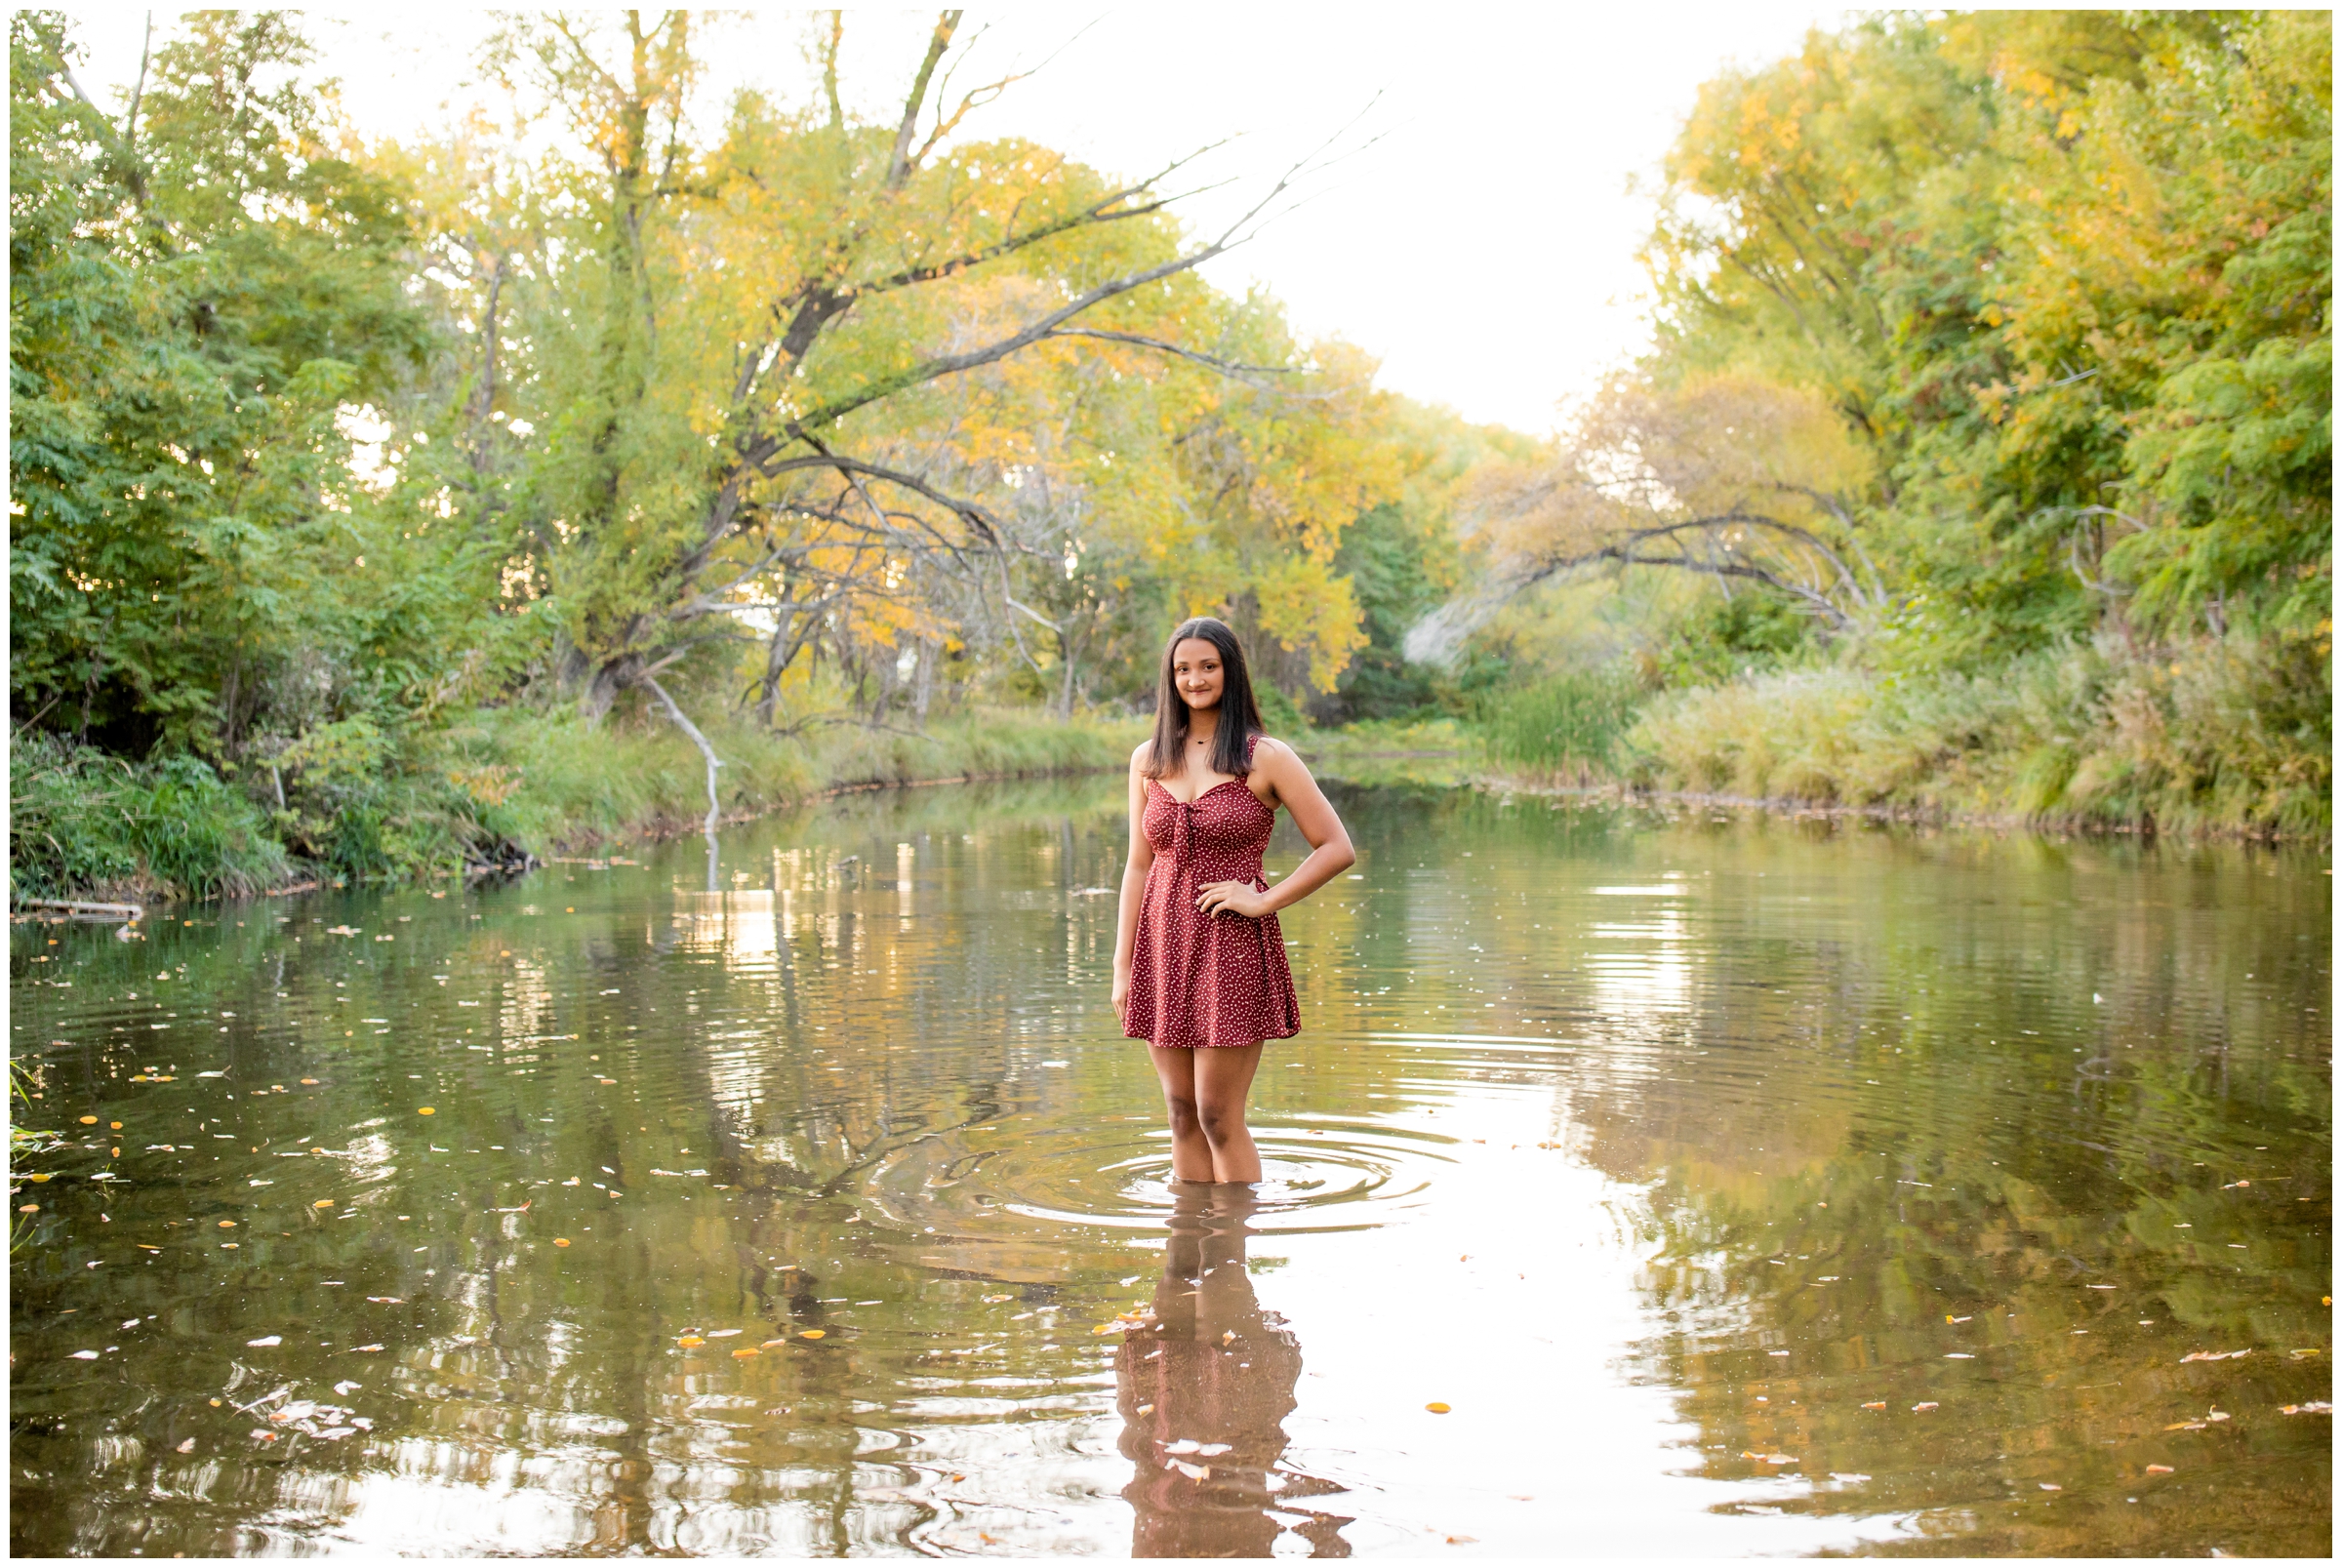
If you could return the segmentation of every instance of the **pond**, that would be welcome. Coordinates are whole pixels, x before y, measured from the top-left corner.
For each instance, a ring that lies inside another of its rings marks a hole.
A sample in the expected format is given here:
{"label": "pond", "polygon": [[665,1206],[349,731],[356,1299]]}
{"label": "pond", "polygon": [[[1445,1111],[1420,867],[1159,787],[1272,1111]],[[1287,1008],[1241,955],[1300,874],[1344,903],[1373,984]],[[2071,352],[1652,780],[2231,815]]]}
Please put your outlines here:
{"label": "pond", "polygon": [[1341,1555],[1355,1553],[2304,1553],[2330,1545],[2330,880],[2322,859],[2222,847],[2060,842],[1448,790],[1342,790],[1361,864],[1287,917],[1306,1032],[1265,1054],[1254,1118],[1268,1172],[1259,1188],[1173,1188],[1152,1073],[1107,1005],[1123,832],[1118,779],[869,793],[696,841],[549,868],[503,885],[322,895],[157,912],[137,941],[97,926],[20,925],[12,932],[12,1052],[37,1092],[12,1176],[12,1548],[18,1554],[604,1553]]}

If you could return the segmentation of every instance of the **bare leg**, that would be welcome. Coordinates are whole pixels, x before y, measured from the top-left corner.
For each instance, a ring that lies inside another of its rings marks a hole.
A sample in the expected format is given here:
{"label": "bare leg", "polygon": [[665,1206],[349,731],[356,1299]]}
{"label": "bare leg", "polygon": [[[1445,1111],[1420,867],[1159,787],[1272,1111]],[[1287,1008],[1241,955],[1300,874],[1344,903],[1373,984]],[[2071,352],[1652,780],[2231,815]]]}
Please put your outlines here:
{"label": "bare leg", "polygon": [[1194,1067],[1195,1050],[1159,1047],[1151,1044],[1150,1051],[1162,1088],[1173,1144],[1173,1177],[1178,1181],[1207,1183],[1214,1181],[1214,1165],[1211,1146],[1204,1134],[1197,1102]]}
{"label": "bare leg", "polygon": [[1213,1182],[1257,1184],[1262,1174],[1259,1156],[1245,1119],[1245,1103],[1263,1051],[1260,1044],[1239,1048],[1201,1049],[1191,1052],[1197,1116],[1211,1154]]}

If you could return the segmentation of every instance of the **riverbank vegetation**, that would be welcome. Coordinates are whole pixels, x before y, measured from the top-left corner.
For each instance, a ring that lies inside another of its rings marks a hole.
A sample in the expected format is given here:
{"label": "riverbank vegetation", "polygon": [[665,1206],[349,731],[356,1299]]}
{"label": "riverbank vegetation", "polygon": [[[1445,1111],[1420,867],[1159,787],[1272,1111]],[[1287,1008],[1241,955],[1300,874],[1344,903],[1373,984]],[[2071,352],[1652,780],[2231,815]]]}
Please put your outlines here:
{"label": "riverbank vegetation", "polygon": [[2330,19],[2306,13],[2001,13],[1862,20],[1768,66],[1711,82],[1668,161],[1649,255],[1660,327],[1655,350],[1580,408],[1563,435],[1526,462],[1492,462],[1474,474],[1463,514],[1476,568],[1473,586],[1416,628],[1417,653],[1544,665],[1548,679],[1506,685],[1486,706],[1495,755],[1512,766],[1692,789],[1991,813],[2065,823],[2323,837],[2330,833],[2331,345]]}
{"label": "riverbank vegetation", "polygon": [[1866,20],[1703,90],[1656,190],[1654,347],[1541,442],[1378,390],[1370,357],[1295,332],[1272,296],[1219,291],[1195,271],[1313,185],[1323,166],[1224,171],[1257,184],[1246,218],[1209,234],[1181,221],[1177,192],[1223,172],[1184,147],[1133,178],[981,131],[1003,82],[957,86],[958,13],[942,17],[879,119],[843,106],[839,18],[809,22],[802,68],[711,105],[700,78],[723,23],[682,14],[516,19],[479,62],[507,107],[395,141],[344,125],[295,16],[199,12],[155,38],[133,90],[102,105],[82,89],[69,20],[27,11],[11,17],[12,895],[103,888],[229,895],[313,875],[396,876],[499,861],[862,781],[1091,768],[1151,700],[1159,628],[1185,612],[1222,612],[1248,636],[1275,726],[1459,728],[1487,766],[1517,774],[2178,829],[2325,836],[2330,823],[2330,21],[2313,13],[2035,13]]}

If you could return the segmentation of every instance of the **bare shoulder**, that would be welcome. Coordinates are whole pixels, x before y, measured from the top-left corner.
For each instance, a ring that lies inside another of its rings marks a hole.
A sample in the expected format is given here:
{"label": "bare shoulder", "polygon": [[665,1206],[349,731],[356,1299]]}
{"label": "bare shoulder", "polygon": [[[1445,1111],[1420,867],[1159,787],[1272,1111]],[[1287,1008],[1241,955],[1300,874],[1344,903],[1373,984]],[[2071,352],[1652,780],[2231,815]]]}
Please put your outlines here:
{"label": "bare shoulder", "polygon": [[1130,767],[1134,773],[1143,770],[1151,754],[1153,743],[1151,739],[1140,744],[1133,751],[1130,758]]}
{"label": "bare shoulder", "polygon": [[1289,744],[1262,733],[1254,743],[1253,762],[1257,768],[1266,763],[1266,770],[1275,777],[1297,779],[1309,776],[1306,763]]}

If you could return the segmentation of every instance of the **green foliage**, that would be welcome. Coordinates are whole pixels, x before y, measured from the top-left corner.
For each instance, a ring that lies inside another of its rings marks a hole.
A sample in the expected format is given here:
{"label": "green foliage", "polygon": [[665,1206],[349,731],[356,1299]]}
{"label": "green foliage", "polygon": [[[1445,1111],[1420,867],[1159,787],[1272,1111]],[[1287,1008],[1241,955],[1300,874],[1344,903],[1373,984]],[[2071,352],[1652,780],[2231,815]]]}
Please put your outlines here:
{"label": "green foliage", "polygon": [[11,758],[11,897],[48,898],[120,894],[133,898],[241,896],[289,881],[293,864],[262,812],[198,759],[182,756],[139,766],[62,741],[20,734]]}
{"label": "green foliage", "polygon": [[1387,719],[1428,708],[1436,702],[1435,672],[1429,666],[1407,663],[1399,648],[1406,631],[1440,600],[1443,582],[1452,579],[1455,543],[1445,529],[1393,502],[1364,511],[1347,530],[1335,565],[1349,580],[1362,615],[1367,642],[1342,673],[1335,694],[1312,703],[1312,710],[1327,722]]}
{"label": "green foliage", "polygon": [[1655,661],[1663,680],[1670,688],[1712,684],[1774,666],[1812,645],[1813,627],[1810,619],[1779,595],[1742,589],[1728,596],[1709,594],[1673,623]]}
{"label": "green foliage", "polygon": [[2330,574],[2330,17],[2309,13],[1985,13],[1883,18],[1812,38],[1796,58],[1712,83],[1670,163],[1670,206],[1651,252],[1668,317],[1654,373],[1664,382],[1739,366],[1827,392],[1880,458],[1881,482],[1860,504],[1859,529],[1900,588],[1924,590],[1949,609],[1947,653],[1973,666],[2089,632],[2112,618],[2159,635],[2236,624],[2308,626],[2322,619]]}
{"label": "green foliage", "polygon": [[1488,753],[1498,766],[1542,775],[1571,775],[1583,781],[1614,774],[1621,744],[1642,701],[1636,682],[1623,665],[1595,668],[1567,670],[1536,682],[1488,692],[1477,701],[1476,729]]}
{"label": "green foliage", "polygon": [[[1592,409],[1572,447],[1594,485],[1556,485],[1552,462],[1494,475],[1479,489],[1503,545],[1559,560],[1601,548],[1607,476],[1638,466],[1707,526],[1706,553],[1658,561],[1690,573],[1755,565],[1741,518],[1776,514],[1782,492],[1821,501],[1836,560],[1821,575],[1831,635],[1788,613],[1788,593],[1651,601],[1642,667],[1664,687],[1627,741],[1628,771],[1649,784],[2120,825],[2322,836],[2330,830],[2331,348],[2331,18],[2322,13],[2000,13],[1882,16],[1811,36],[1793,57],[1709,83],[1669,162],[1662,219],[1647,253],[1662,304],[1657,350]],[[1860,457],[1824,485],[1746,445],[1756,408],[1819,397]],[[1684,418],[1718,387],[1739,388],[1730,415]]]}

